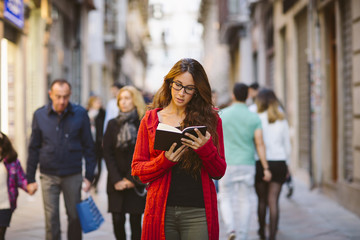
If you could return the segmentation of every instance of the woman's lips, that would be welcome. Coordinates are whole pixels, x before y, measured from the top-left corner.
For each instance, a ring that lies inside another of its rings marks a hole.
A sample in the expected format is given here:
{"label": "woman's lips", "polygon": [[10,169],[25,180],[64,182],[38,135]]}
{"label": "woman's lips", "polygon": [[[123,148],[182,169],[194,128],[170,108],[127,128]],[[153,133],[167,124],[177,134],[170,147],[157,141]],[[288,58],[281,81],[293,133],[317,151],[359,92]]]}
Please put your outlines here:
{"label": "woman's lips", "polygon": [[183,103],[184,101],[184,99],[182,99],[176,98],[176,99],[179,103]]}

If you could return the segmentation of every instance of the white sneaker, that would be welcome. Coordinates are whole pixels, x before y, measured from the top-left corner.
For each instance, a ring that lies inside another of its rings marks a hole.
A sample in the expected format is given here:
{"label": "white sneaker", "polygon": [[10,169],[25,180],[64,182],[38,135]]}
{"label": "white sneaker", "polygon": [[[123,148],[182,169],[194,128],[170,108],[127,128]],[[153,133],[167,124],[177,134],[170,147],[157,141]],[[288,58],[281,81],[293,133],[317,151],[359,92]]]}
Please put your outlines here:
{"label": "white sneaker", "polygon": [[228,236],[228,240],[234,240],[236,236],[234,231],[233,231],[231,232],[230,232]]}

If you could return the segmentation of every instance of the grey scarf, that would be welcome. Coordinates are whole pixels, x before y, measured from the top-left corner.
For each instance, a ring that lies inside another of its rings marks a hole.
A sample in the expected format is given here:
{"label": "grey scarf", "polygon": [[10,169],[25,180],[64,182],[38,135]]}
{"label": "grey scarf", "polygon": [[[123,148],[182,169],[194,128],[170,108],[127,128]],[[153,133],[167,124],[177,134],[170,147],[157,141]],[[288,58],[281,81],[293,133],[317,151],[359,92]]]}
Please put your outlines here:
{"label": "grey scarf", "polygon": [[120,127],[119,131],[117,135],[116,148],[123,150],[135,145],[137,137],[137,133],[138,129],[137,130],[136,122],[138,121],[138,117],[137,110],[135,109],[131,111],[126,113],[122,112],[121,111],[119,115],[116,119]]}

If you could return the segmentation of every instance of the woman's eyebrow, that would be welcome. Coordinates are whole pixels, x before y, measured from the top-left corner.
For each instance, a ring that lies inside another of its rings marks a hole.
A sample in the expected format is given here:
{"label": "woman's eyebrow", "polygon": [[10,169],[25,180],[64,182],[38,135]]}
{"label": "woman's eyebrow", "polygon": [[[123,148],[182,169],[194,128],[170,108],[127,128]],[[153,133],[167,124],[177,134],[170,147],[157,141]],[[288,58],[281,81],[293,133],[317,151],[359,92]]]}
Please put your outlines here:
{"label": "woman's eyebrow", "polygon": [[183,85],[183,83],[179,80],[175,80],[173,81],[179,83],[185,87],[190,86],[191,86],[195,87],[196,86],[192,84],[188,85]]}

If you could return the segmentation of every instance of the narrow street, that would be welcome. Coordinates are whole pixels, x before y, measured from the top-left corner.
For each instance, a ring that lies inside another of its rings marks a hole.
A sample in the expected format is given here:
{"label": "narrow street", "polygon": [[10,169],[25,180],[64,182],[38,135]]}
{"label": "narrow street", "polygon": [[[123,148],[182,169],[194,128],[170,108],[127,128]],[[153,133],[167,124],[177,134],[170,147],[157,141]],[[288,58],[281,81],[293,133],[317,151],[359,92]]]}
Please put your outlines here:
{"label": "narrow street", "polygon": [[[359,218],[316,190],[309,191],[306,185],[295,176],[295,182],[294,195],[289,199],[286,198],[287,188],[284,184],[280,202],[280,218],[278,240],[329,240],[360,239],[360,218]],[[41,192],[37,192],[34,196],[29,196],[22,191],[18,200],[18,207],[13,216],[10,228],[7,229],[6,239],[13,240],[27,240],[44,239],[45,233],[44,213],[43,212]],[[83,239],[87,240],[114,239],[111,216],[107,211],[107,196],[105,188],[107,172],[103,172],[98,193],[91,192],[95,201],[103,214],[105,221],[103,225],[96,231],[84,235]],[[249,240],[254,240],[258,239],[257,232],[256,205],[254,203]],[[66,216],[62,200],[61,201],[61,207],[62,239],[66,239]],[[220,216],[220,239],[226,239],[225,230]],[[254,194],[253,199],[256,204],[256,198]]]}
{"label": "narrow street", "polygon": [[[120,89],[125,86],[139,90],[148,106],[165,108],[175,104],[181,113],[185,103],[199,108],[198,117],[186,110],[184,121],[176,116],[173,121],[185,126],[192,121],[198,125],[206,125],[210,130],[213,123],[202,117],[206,105],[210,104],[219,109],[219,115],[233,104],[244,104],[259,114],[267,160],[285,160],[294,174],[295,194],[288,200],[286,185],[281,193],[278,240],[315,239],[360,239],[360,0],[101,0],[0,0],[0,133],[8,137],[30,182],[34,181],[34,171],[41,169],[52,169],[47,173],[71,171],[73,155],[80,162],[80,149],[86,154],[91,138],[95,141],[96,157],[103,157],[103,138],[109,120],[119,115]],[[6,233],[6,240],[45,239],[45,224],[41,188],[33,197],[21,191],[16,209]],[[106,173],[104,171],[97,194],[92,189],[91,194],[104,216],[105,222],[98,230],[84,235],[84,239],[114,239],[111,214],[107,213]],[[193,59],[200,63],[203,77],[190,70],[172,71],[174,64],[183,59]],[[257,240],[257,198],[254,192],[249,240]],[[239,83],[249,87],[245,101],[235,101],[233,89]],[[67,219],[62,198],[60,202],[62,239],[67,239]],[[277,141],[269,124],[282,120],[283,130],[277,132],[284,136],[285,141]],[[74,114],[67,114],[75,105],[87,113],[84,123],[78,124]],[[66,93],[60,98],[53,87],[59,82],[67,82]],[[220,239],[227,239],[223,216],[219,213]],[[232,128],[222,139],[241,138],[245,131],[234,132]],[[192,75],[188,82],[180,80],[178,87],[173,86],[183,71]],[[0,206],[8,208],[6,194],[0,193]],[[80,143],[78,133],[88,133],[85,139],[89,144]],[[271,151],[273,144],[275,149],[284,148],[286,155]],[[136,106],[139,118],[145,106],[130,104]],[[178,102],[172,101],[180,91],[184,91]],[[261,91],[269,93],[272,97],[261,98]],[[316,188],[310,192],[307,178]],[[0,187],[6,176],[0,172]],[[262,99],[275,99],[265,104],[261,104]],[[44,118],[44,122],[38,120],[38,110]],[[38,109],[48,107],[48,115]],[[235,149],[225,145],[225,153]],[[247,125],[237,124],[239,128],[250,129]],[[83,128],[73,133],[74,125]],[[56,106],[59,99],[67,103]],[[4,153],[4,148],[0,142],[0,153]],[[119,163],[119,171],[126,171]],[[168,101],[160,100],[171,95]],[[232,152],[235,157],[243,155]],[[0,159],[9,158],[1,154]],[[179,72],[171,77],[172,72]],[[226,161],[233,161],[226,156]]]}

